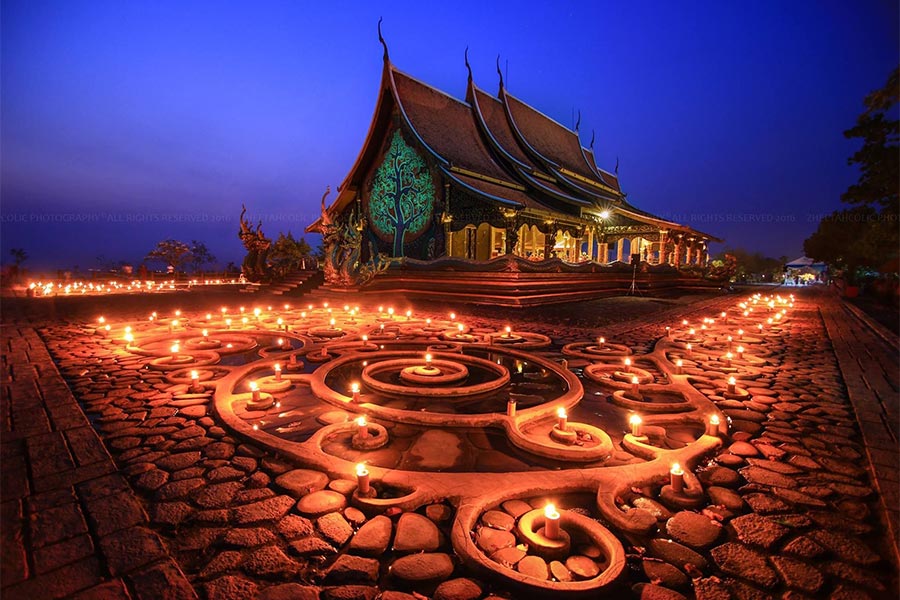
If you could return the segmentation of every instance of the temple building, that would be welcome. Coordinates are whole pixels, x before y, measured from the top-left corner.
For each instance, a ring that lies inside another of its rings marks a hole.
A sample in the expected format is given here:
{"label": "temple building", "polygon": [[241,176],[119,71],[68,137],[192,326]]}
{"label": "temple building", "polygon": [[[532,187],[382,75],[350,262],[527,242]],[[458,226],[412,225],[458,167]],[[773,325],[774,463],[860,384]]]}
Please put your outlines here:
{"label": "temple building", "polygon": [[689,227],[660,218],[629,204],[616,175],[597,167],[592,147],[582,147],[577,128],[570,130],[507,92],[498,67],[499,87],[496,97],[475,85],[469,65],[465,100],[457,99],[394,68],[384,44],[384,65],[375,113],[363,147],[332,204],[322,212],[322,216],[306,230],[323,233],[326,252],[326,279],[333,285],[360,285],[400,264],[414,264],[421,272],[420,260],[437,268],[443,263],[478,262],[515,257],[531,263],[561,262],[560,271],[585,263],[602,266],[619,262],[701,269],[708,261],[708,242],[720,240]]}

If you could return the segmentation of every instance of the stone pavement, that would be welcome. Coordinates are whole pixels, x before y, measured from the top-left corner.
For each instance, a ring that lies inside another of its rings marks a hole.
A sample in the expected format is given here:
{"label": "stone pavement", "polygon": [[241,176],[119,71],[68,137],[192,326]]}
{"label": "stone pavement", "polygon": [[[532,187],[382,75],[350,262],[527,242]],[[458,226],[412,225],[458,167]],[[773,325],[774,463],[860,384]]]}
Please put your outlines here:
{"label": "stone pavement", "polygon": [[887,520],[887,524],[894,545],[895,561],[900,562],[900,443],[900,383],[898,377],[898,352],[896,337],[855,308],[828,294],[821,299],[820,310],[842,373],[844,382],[861,430],[865,448]]}
{"label": "stone pavement", "polygon": [[1,596],[7,600],[55,598],[196,598],[196,594],[158,536],[151,530],[145,512],[54,365],[43,342],[32,328],[3,324],[1,337],[3,361],[0,394],[0,454],[3,463],[0,472],[0,539],[2,551]]}
{"label": "stone pavement", "polygon": [[[413,598],[416,590],[435,598],[515,597],[453,564],[445,535],[453,507],[439,502],[420,512],[437,524],[425,553],[401,557],[405,562],[440,559],[446,581],[436,589],[397,584],[384,570],[391,538],[397,547],[401,520],[398,514],[368,518],[346,505],[346,481],[295,468],[226,433],[200,404],[176,399],[161,376],[140,369],[144,359],[129,355],[101,337],[87,336],[77,324],[50,323],[40,332],[66,379],[61,378],[40,336],[28,327],[3,326],[2,449],[2,597],[187,598],[265,598]],[[896,597],[897,569],[884,545],[884,523],[896,523],[897,391],[896,352],[850,316],[836,297],[803,289],[783,338],[766,342],[767,367],[746,401],[716,399],[714,389],[705,391],[733,421],[727,448],[698,474],[711,499],[704,510],[672,512],[660,503],[646,504],[659,518],[660,537],[629,541],[630,581],[641,598],[681,599],[830,598],[835,600]],[[643,353],[677,313],[693,320],[739,301],[734,295],[677,308],[672,312],[598,330],[556,328],[545,332],[561,342],[592,339],[598,333]],[[305,513],[312,500],[335,504]],[[73,390],[92,421],[87,420],[68,388]],[[523,324],[524,329],[541,331],[541,323]]]}

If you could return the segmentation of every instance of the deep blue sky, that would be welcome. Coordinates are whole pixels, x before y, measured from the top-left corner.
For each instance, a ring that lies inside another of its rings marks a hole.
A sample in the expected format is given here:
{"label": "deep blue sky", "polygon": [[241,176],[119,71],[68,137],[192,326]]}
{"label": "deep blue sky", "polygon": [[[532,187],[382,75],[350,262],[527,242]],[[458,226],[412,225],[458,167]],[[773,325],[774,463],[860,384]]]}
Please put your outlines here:
{"label": "deep blue sky", "polygon": [[635,205],[727,239],[727,245],[792,258],[802,254],[802,241],[816,226],[816,217],[840,206],[839,195],[857,176],[845,161],[857,146],[840,133],[854,124],[866,93],[882,86],[898,59],[898,9],[896,1],[624,2],[527,2],[239,2],[2,0],[2,259],[13,246],[27,249],[30,267],[96,267],[99,259],[137,261],[162,238],[204,241],[223,264],[244,255],[236,234],[242,201],[270,237],[289,229],[298,235],[317,215],[322,190],[341,182],[357,156],[372,117],[381,70],[381,49],[374,29],[379,16],[396,67],[459,98],[465,94],[463,51],[468,44],[477,85],[496,92],[495,56],[501,54],[510,92],[570,127],[579,108],[584,144],[594,128],[599,164],[611,170],[619,156],[621,185]]}

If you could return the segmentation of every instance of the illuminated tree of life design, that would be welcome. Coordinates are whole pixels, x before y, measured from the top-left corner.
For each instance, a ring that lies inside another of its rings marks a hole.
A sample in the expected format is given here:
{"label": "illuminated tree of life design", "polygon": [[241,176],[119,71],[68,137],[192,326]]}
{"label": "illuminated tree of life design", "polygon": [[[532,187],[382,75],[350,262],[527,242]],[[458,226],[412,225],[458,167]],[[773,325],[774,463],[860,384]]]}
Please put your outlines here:
{"label": "illuminated tree of life design", "polygon": [[425,161],[415,150],[406,143],[398,130],[393,135],[390,146],[381,164],[375,172],[372,190],[369,202],[369,214],[374,229],[387,241],[393,235],[393,257],[404,257],[404,244],[424,232],[432,215],[434,206],[434,192],[433,183]]}

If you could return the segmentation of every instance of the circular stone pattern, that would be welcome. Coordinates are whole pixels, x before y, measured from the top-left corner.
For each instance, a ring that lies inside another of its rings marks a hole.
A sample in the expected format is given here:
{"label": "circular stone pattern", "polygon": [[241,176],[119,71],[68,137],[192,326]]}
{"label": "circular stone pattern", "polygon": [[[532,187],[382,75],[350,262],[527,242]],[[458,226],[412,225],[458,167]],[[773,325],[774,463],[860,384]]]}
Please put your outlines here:
{"label": "circular stone pattern", "polygon": [[[362,372],[362,379],[366,386],[381,393],[408,396],[426,395],[444,397],[462,397],[489,392],[502,388],[510,381],[510,374],[506,367],[484,359],[463,355],[452,355],[446,357],[453,360],[436,359],[432,363],[432,368],[442,372],[433,376],[425,373],[428,368],[420,364],[421,357],[414,357],[385,360],[368,365]],[[492,380],[470,385],[449,385],[463,380],[468,374],[470,366],[484,371],[488,371],[495,376]],[[405,385],[392,383],[375,377],[377,375],[389,375],[398,373],[401,381],[411,383],[416,385]],[[427,390],[422,389],[419,385],[425,385]],[[463,379],[459,378],[459,373],[463,373]],[[442,383],[446,387],[439,387]]]}

